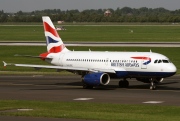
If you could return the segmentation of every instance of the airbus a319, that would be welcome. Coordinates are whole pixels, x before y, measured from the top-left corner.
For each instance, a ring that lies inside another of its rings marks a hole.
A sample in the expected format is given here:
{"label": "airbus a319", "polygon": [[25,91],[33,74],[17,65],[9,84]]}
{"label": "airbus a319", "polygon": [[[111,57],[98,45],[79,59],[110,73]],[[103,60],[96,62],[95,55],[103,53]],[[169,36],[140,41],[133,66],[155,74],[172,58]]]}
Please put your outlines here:
{"label": "airbus a319", "polygon": [[83,88],[91,88],[96,87],[100,85],[108,85],[111,79],[111,78],[115,78],[120,79],[119,83],[119,87],[127,88],[130,85],[127,79],[134,78],[138,81],[146,83],[150,83],[150,89],[152,90],[156,89],[156,84],[161,83],[164,78],[172,76],[176,73],[176,68],[174,64],[164,55],[152,52],[110,52],[104,51],[106,52],[94,51],[71,51],[67,49],[56,30],[51,20],[48,16],[42,17],[44,28],[47,45],[47,52],[43,53],[35,57],[38,57],[47,62],[51,64],[50,66],[46,65],[42,65],[20,64],[13,64],[7,63],[3,61],[4,66],[10,65],[22,67],[43,68],[47,68],[61,70],[66,70],[72,72],[76,74],[82,75]]}

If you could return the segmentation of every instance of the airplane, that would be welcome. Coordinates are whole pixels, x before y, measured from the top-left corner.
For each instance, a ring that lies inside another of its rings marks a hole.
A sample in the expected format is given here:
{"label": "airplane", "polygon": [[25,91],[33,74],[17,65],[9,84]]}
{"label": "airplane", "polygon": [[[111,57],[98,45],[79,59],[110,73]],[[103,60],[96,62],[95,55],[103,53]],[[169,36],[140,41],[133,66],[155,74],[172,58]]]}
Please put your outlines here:
{"label": "airplane", "polygon": [[121,79],[119,82],[119,87],[126,88],[130,85],[127,79],[135,78],[138,82],[139,81],[146,83],[150,83],[150,89],[155,91],[157,84],[162,82],[164,78],[172,76],[176,73],[176,68],[174,64],[165,56],[161,54],[152,52],[112,52],[104,51],[106,52],[96,51],[71,51],[68,49],[66,47],[55,28],[51,20],[47,15],[42,17],[47,46],[47,52],[43,53],[38,56],[34,56],[24,55],[27,57],[34,57],[39,58],[53,65],[42,65],[20,64],[5,63],[3,60],[4,66],[10,65],[12,66],[25,67],[29,67],[37,69],[45,68],[61,70],[65,70],[82,76],[83,89],[92,89],[93,87],[97,87],[101,85],[108,85],[111,78]]}

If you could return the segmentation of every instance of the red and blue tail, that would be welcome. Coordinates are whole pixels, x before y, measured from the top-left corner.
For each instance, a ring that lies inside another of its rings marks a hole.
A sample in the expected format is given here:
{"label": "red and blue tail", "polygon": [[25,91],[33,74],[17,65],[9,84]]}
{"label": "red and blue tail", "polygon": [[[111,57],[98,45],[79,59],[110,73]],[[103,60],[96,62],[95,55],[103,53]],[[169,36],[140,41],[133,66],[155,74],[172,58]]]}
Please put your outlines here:
{"label": "red and blue tail", "polygon": [[69,51],[65,46],[59,35],[54,26],[51,20],[48,16],[44,16],[42,17],[43,21],[43,22],[45,34],[47,45],[47,49],[48,53],[57,53]]}

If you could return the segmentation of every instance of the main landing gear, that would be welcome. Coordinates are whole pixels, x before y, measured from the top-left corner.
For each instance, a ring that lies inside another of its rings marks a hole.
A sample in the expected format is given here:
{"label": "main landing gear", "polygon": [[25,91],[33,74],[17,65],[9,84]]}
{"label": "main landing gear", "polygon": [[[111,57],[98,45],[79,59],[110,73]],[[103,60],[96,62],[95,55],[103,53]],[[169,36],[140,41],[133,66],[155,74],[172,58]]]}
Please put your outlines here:
{"label": "main landing gear", "polygon": [[121,80],[119,82],[119,87],[122,88],[128,88],[129,86],[129,82],[125,79]]}
{"label": "main landing gear", "polygon": [[93,86],[85,84],[84,82],[83,84],[83,89],[93,89]]}
{"label": "main landing gear", "polygon": [[93,89],[93,86],[91,85],[86,84],[82,78],[83,88],[84,89]]}

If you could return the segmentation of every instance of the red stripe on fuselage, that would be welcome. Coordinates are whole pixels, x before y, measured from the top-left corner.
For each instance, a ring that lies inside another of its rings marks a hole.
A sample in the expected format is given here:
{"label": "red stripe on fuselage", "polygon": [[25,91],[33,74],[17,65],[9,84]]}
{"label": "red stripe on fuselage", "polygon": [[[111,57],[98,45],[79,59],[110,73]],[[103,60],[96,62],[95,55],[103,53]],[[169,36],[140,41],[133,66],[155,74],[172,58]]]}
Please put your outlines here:
{"label": "red stripe on fuselage", "polygon": [[151,60],[151,58],[147,57],[132,57],[130,58],[136,59],[140,59],[147,60]]}
{"label": "red stripe on fuselage", "polygon": [[46,32],[50,32],[52,34],[56,37],[59,37],[59,35],[56,30],[51,27],[48,23],[44,22],[43,25],[44,23],[44,28]]}

